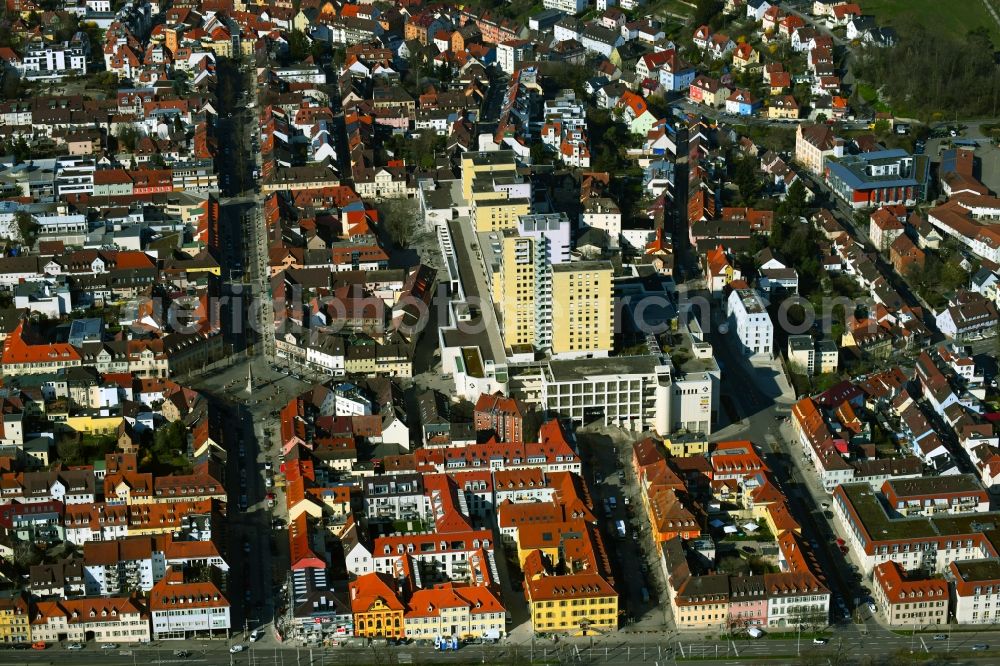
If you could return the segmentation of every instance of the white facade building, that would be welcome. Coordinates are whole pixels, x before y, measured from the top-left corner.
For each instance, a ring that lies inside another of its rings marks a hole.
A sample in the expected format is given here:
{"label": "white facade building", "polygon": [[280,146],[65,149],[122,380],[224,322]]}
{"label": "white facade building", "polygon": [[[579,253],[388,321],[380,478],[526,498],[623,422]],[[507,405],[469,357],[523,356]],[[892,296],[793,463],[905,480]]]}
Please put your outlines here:
{"label": "white facade building", "polygon": [[773,356],[773,346],[774,328],[761,297],[753,289],[738,289],[731,292],[727,304],[727,312],[736,334],[742,344],[744,355],[762,354],[768,357]]}
{"label": "white facade building", "polygon": [[41,41],[33,41],[26,45],[23,59],[21,65],[21,70],[26,79],[59,79],[66,75],[87,75],[87,62],[90,52],[89,43],[86,36],[82,33],[77,33],[70,42],[48,43]]}
{"label": "white facade building", "polygon": [[553,9],[562,11],[568,14],[577,14],[582,12],[587,8],[588,0],[543,0],[543,7],[547,9]]}
{"label": "white facade building", "polygon": [[542,370],[541,401],[544,408],[580,423],[602,417],[605,424],[640,430],[652,429],[663,437],[681,429],[710,434],[717,410],[720,374],[718,365],[711,356],[711,345],[699,345],[694,348],[695,356],[678,369],[667,356],[631,356],[600,359],[551,360]]}
{"label": "white facade building", "polygon": [[595,229],[600,229],[606,232],[613,243],[617,245],[622,232],[622,216],[621,211],[615,202],[609,198],[600,197],[589,199],[584,203],[581,219],[582,226]]}
{"label": "white facade building", "polygon": [[179,572],[172,572],[154,587],[150,594],[149,601],[153,639],[186,639],[197,633],[225,632],[231,627],[230,604],[213,582],[183,582],[183,575]]}
{"label": "white facade building", "polygon": [[515,39],[504,41],[497,45],[497,64],[505,74],[512,75],[515,71],[518,64],[529,59],[533,51],[533,44],[527,40]]}

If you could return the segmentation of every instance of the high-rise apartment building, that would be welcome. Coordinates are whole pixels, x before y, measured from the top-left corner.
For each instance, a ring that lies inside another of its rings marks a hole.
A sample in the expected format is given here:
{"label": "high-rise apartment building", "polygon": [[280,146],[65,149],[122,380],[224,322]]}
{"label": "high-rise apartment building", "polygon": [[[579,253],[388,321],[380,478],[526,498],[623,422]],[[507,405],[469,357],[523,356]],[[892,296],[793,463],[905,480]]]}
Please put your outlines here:
{"label": "high-rise apartment building", "polygon": [[552,326],[551,351],[554,356],[570,357],[575,356],[606,356],[613,348],[614,326],[613,267],[609,261],[580,261],[554,265],[552,269],[551,286],[551,310]]}
{"label": "high-rise apartment building", "polygon": [[499,273],[494,279],[494,298],[500,310],[501,333],[506,347],[511,348],[521,345],[537,346],[535,318],[536,306],[536,257],[538,253],[535,238],[521,236],[515,228],[502,231]]}
{"label": "high-rise apartment building", "polygon": [[566,214],[534,214],[519,216],[516,229],[506,229],[501,234],[498,271],[494,279],[494,297],[499,309],[505,346],[512,349],[517,345],[531,345],[537,349],[551,349],[553,337],[553,311],[554,305],[552,280],[555,267],[570,264],[571,226]]}

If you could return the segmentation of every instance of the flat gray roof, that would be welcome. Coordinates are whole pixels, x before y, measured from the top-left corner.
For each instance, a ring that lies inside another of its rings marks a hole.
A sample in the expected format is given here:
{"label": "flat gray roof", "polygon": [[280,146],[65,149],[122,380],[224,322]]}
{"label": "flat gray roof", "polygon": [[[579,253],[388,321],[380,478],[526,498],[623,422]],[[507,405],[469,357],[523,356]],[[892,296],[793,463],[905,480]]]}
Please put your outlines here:
{"label": "flat gray roof", "polygon": [[[462,287],[467,298],[477,298],[482,315],[471,322],[460,322],[454,332],[446,331],[445,339],[449,346],[477,346],[485,360],[501,363],[506,362],[506,356],[500,336],[499,327],[493,308],[493,301],[480,266],[471,245],[478,240],[467,217],[449,221],[449,229],[452,235],[454,254]],[[468,330],[474,326],[478,332],[473,333]]]}
{"label": "flat gray roof", "polygon": [[574,272],[604,270],[613,270],[613,266],[610,261],[598,260],[593,261],[574,261],[555,264],[551,267],[553,272]]}
{"label": "flat gray roof", "polygon": [[630,356],[598,358],[554,360],[549,361],[549,368],[554,381],[561,382],[565,381],[584,380],[601,375],[615,375],[654,374],[656,368],[663,363],[658,356],[644,355],[642,356]]}

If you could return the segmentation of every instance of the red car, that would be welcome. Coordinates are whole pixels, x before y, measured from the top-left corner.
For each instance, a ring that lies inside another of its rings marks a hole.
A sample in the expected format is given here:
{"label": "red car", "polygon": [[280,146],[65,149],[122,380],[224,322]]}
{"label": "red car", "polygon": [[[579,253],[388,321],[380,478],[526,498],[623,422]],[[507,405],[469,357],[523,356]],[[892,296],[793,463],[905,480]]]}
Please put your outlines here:
{"label": "red car", "polygon": [[845,542],[844,539],[840,538],[837,538],[836,541],[837,545],[841,547],[845,546]]}
{"label": "red car", "polygon": [[32,649],[39,650],[44,650],[47,648],[47,644],[43,641],[37,641],[32,644]]}

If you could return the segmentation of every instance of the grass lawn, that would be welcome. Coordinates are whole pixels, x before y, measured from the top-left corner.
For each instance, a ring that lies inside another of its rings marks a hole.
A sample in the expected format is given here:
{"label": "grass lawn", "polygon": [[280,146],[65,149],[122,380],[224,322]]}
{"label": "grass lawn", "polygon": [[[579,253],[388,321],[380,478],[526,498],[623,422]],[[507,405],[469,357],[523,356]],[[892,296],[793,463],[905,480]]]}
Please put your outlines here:
{"label": "grass lawn", "polygon": [[[866,83],[858,83],[857,86],[859,94],[864,101],[872,106],[877,112],[893,112],[889,105],[879,99],[878,93],[874,87]],[[903,117],[906,115],[899,114]]]}
{"label": "grass lawn", "polygon": [[695,6],[693,2],[686,2],[682,0],[654,0],[644,11],[652,15],[662,12],[668,16],[679,16],[690,17],[694,15]]}
{"label": "grass lawn", "polygon": [[980,26],[985,26],[989,31],[995,46],[1000,46],[1000,28],[991,18],[982,2],[971,0],[959,2],[943,2],[939,0],[865,0],[863,6],[865,14],[874,14],[877,24],[891,23],[897,17],[904,15],[911,15],[922,23],[958,37],[964,37],[968,31]]}
{"label": "grass lawn", "polygon": [[873,86],[865,83],[858,83],[857,88],[859,95],[865,102],[870,103],[874,102],[878,97],[877,92]]}

